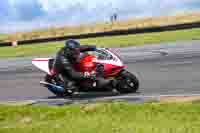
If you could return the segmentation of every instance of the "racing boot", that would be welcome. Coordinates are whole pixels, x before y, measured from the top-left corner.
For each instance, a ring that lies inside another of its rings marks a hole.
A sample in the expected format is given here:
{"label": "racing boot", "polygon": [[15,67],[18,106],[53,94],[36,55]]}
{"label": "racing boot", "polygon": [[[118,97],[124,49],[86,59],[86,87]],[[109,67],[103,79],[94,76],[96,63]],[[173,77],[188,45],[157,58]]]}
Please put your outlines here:
{"label": "racing boot", "polygon": [[110,85],[112,89],[112,92],[116,94],[119,94],[119,91],[115,88],[117,88],[117,85],[118,83],[116,79],[112,79],[110,82]]}
{"label": "racing boot", "polygon": [[66,96],[71,96],[76,92],[78,92],[78,87],[74,84],[76,83],[72,81],[68,81],[64,83],[65,93]]}

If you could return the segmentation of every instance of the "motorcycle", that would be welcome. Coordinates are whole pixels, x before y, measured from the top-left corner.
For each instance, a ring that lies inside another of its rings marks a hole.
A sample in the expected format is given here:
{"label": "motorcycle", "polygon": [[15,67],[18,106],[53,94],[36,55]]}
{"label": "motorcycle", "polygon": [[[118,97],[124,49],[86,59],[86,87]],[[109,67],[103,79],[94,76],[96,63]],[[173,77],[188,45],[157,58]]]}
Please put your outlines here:
{"label": "motorcycle", "polygon": [[[114,89],[120,93],[120,94],[131,93],[136,93],[139,87],[139,81],[135,75],[129,72],[125,69],[125,65],[122,62],[120,58],[117,54],[113,52],[109,49],[103,48],[99,48],[95,51],[92,51],[85,53],[82,54],[80,61],[78,65],[74,66],[74,69],[85,74],[91,74],[96,75],[93,77],[98,77],[98,75],[104,76],[102,77],[110,80],[114,79],[118,82],[117,83]],[[45,77],[44,81],[40,81],[40,84],[48,88],[48,90],[57,96],[65,96],[69,94],[73,94],[74,92],[68,88],[64,88],[64,82],[62,76],[58,74],[56,77],[54,73],[52,70],[53,62],[54,62],[54,58],[36,58],[32,60],[32,64],[44,72],[47,73]],[[95,78],[92,80],[87,80],[81,81],[78,85],[78,92],[106,91],[110,91],[110,89],[101,88],[99,89],[96,85],[96,80]],[[69,93],[66,93],[66,89],[67,91]]]}

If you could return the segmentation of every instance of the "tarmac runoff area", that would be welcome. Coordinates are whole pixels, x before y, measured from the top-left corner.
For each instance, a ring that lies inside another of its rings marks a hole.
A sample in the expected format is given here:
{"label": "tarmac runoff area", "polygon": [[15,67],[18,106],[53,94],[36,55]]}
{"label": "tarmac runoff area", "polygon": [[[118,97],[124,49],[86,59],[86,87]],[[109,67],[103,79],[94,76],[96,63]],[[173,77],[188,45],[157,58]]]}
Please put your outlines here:
{"label": "tarmac runoff area", "polygon": [[134,94],[120,95],[111,94],[105,93],[95,93],[77,94],[72,98],[67,98],[63,99],[54,97],[47,89],[40,86],[39,81],[43,79],[44,73],[33,67],[31,63],[32,58],[28,58],[10,59],[6,60],[4,59],[0,60],[0,92],[1,90],[0,97],[1,104],[18,105],[36,105],[40,104],[57,105],[101,102],[122,101],[127,101],[131,103],[138,103],[163,101],[164,102],[174,102],[197,101],[200,99],[200,45],[200,41],[190,41],[188,42],[182,42],[172,43],[157,45],[151,45],[139,47],[119,48],[114,49],[121,57],[127,68],[130,72],[134,73],[138,77],[140,82],[140,86],[139,93]]}

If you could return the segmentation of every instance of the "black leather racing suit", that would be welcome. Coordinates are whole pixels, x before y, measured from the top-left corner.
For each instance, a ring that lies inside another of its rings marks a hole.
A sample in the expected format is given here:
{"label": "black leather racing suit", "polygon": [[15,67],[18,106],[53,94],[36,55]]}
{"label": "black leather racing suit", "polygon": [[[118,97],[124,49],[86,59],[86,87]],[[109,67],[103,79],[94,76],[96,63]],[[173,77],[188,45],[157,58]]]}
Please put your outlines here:
{"label": "black leather racing suit", "polygon": [[[57,54],[54,62],[53,69],[56,74],[61,74],[65,83],[65,87],[68,88],[74,89],[73,87],[75,86],[75,82],[77,82],[84,79],[85,78],[83,74],[84,73],[78,72],[72,67],[73,64],[78,63],[78,61],[72,58],[72,54],[68,48],[64,47],[65,48],[60,49]],[[93,51],[97,50],[96,49],[96,46],[81,45],[80,48],[80,52]]]}

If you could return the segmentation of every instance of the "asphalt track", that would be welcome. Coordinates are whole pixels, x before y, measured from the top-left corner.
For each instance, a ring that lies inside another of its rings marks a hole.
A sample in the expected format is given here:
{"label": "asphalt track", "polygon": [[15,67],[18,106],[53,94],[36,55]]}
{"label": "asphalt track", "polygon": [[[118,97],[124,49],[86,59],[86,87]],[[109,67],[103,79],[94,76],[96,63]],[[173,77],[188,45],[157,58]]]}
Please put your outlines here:
{"label": "asphalt track", "polygon": [[[129,71],[136,74],[139,79],[140,83],[140,93],[134,94],[130,94],[120,97],[126,97],[130,101],[144,101],[136,98],[138,97],[166,95],[180,95],[184,94],[188,95],[193,94],[200,94],[200,44],[199,46],[200,41],[191,41],[189,42],[181,42],[164,44],[160,45],[156,45],[140,47],[134,47],[119,49],[114,50],[119,54],[126,65]],[[40,86],[39,81],[43,79],[44,73],[35,68],[31,64],[31,58],[25,58],[21,59],[12,59],[6,60],[4,59],[0,60],[0,101],[15,100],[27,100],[42,99],[59,103],[59,101],[64,99],[54,99],[53,95],[49,93],[47,89]],[[98,97],[99,99],[114,98],[116,97],[111,94],[104,94],[87,94],[77,95],[78,101],[83,100],[94,99]]]}

